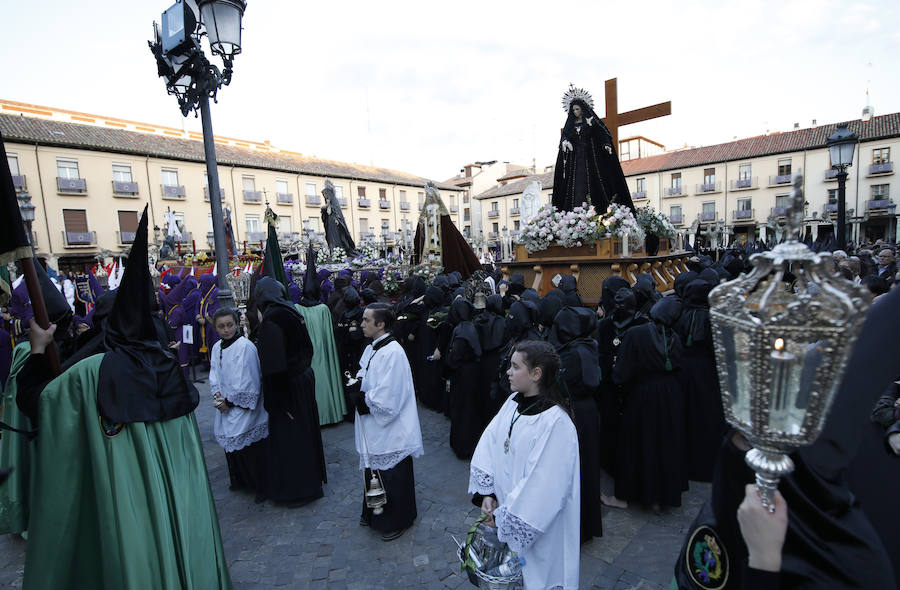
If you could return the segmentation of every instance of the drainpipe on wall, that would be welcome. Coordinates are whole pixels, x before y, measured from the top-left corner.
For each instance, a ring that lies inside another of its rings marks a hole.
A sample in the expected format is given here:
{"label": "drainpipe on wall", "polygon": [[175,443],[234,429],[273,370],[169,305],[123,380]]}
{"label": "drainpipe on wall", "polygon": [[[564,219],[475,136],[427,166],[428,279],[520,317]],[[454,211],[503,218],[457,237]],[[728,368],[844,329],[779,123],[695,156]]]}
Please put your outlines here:
{"label": "drainpipe on wall", "polygon": [[48,255],[53,255],[52,244],[52,238],[49,227],[49,213],[46,206],[42,177],[38,152],[38,143],[35,143],[35,156],[38,173],[39,187],[42,206],[44,212],[45,226],[47,234],[47,249]]}

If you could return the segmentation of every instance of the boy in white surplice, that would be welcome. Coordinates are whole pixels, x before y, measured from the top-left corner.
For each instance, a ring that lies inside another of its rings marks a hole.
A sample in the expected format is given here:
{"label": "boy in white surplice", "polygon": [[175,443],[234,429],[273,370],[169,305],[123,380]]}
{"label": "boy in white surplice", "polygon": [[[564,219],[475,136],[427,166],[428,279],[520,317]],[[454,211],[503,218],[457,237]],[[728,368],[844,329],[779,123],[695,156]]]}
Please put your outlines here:
{"label": "boy in white surplice", "polygon": [[264,485],[265,446],[268,435],[268,416],[263,406],[260,385],[260,369],[256,346],[239,333],[239,314],[233,309],[221,308],[214,313],[213,324],[220,338],[213,347],[210,356],[209,384],[217,412],[214,421],[214,437],[225,451],[230,476],[231,490],[242,490],[256,493],[256,502],[265,500]]}
{"label": "boy in white surplice", "polygon": [[390,333],[395,318],[392,308],[384,303],[373,303],[365,309],[361,325],[364,335],[374,340],[363,353],[357,377],[361,379],[361,393],[353,400],[357,414],[355,418],[356,449],[360,455],[360,468],[365,468],[365,481],[367,486],[371,476],[371,468],[378,471],[387,496],[387,504],[379,516],[364,504],[360,525],[369,526],[381,533],[384,541],[396,539],[411,525],[417,516],[413,467],[413,458],[423,455],[423,445],[410,366],[403,348]]}
{"label": "boy in white surplice", "polygon": [[469,492],[474,493],[473,502],[490,516],[485,522],[498,528],[498,538],[525,560],[523,571],[525,589],[577,589],[579,582],[580,534],[580,481],[578,437],[567,403],[556,389],[556,379],[561,359],[549,343],[541,341],[523,341],[515,345],[508,373],[513,394],[509,397],[482,434],[471,461]]}

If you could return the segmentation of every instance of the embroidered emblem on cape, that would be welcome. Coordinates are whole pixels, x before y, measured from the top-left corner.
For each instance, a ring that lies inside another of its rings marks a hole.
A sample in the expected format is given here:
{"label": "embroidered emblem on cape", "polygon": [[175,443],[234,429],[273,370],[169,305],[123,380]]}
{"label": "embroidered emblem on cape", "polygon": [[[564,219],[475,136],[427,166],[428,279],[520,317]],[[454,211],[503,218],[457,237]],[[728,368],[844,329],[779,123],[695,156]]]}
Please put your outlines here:
{"label": "embroidered emblem on cape", "polygon": [[105,436],[112,438],[121,433],[125,426],[125,423],[114,423],[100,414],[99,419],[100,426]]}
{"label": "embroidered emblem on cape", "polygon": [[685,554],[687,570],[692,581],[700,588],[707,590],[718,590],[724,587],[728,579],[730,569],[727,552],[718,534],[711,528],[707,526],[700,526],[690,535]]}

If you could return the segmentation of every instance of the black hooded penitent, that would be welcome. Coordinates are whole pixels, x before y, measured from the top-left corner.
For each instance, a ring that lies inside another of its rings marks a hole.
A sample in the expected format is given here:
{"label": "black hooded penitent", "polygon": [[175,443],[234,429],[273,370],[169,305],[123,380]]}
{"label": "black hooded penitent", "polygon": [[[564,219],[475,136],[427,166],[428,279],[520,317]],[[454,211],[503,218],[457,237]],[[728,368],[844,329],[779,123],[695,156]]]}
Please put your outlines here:
{"label": "black hooded penitent", "polygon": [[151,304],[149,296],[151,283],[147,252],[147,207],[145,206],[128,259],[125,272],[105,327],[105,343],[108,351],[104,356],[99,371],[98,402],[101,415],[113,422],[122,423],[164,421],[185,415],[196,409],[199,399],[198,391],[185,377],[174,355],[160,345],[150,312]]}

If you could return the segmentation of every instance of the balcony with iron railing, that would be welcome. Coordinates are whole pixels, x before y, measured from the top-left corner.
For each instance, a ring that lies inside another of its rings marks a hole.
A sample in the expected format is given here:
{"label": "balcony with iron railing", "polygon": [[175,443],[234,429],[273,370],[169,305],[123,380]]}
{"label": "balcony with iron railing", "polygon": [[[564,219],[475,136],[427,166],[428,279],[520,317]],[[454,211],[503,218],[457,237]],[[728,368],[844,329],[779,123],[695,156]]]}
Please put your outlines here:
{"label": "balcony with iron railing", "polygon": [[686,194],[682,186],[678,184],[678,186],[666,188],[664,195],[666,198],[686,196]]}
{"label": "balcony with iron railing", "polygon": [[488,238],[494,240],[498,239],[499,236],[499,232],[490,231],[489,233],[488,231]]}
{"label": "balcony with iron railing", "polygon": [[676,215],[670,215],[668,216],[669,220],[672,224],[682,224],[683,222],[683,214],[680,214]]}
{"label": "balcony with iron railing", "polygon": [[636,191],[632,192],[632,200],[635,200],[634,201],[647,199],[647,195],[646,191]]}
{"label": "balcony with iron railing", "polygon": [[825,212],[830,213],[835,212],[835,214],[838,210],[838,204],[836,203],[827,203],[825,206]]}
{"label": "balcony with iron railing", "polygon": [[[203,193],[204,191],[204,201],[209,202],[210,198],[209,188],[208,186],[204,186]],[[225,195],[224,191],[220,186],[219,194],[220,192],[220,200],[224,199]]]}
{"label": "balcony with iron railing", "polygon": [[457,205],[450,205],[450,207],[449,208],[451,213],[457,213],[458,211],[459,210]]}
{"label": "balcony with iron railing", "polygon": [[136,232],[116,231],[117,243],[118,245],[123,246],[132,244],[134,241],[136,236]]}
{"label": "balcony with iron railing", "polygon": [[389,210],[390,208],[390,201],[386,200],[379,200],[379,209],[382,210]]}
{"label": "balcony with iron railing", "polygon": [[265,241],[267,236],[266,232],[260,231],[256,231],[250,232],[249,230],[246,234],[246,238],[248,242],[253,243],[257,243]]}
{"label": "balcony with iron railing", "polygon": [[19,190],[24,190],[27,188],[26,183],[26,175],[12,175],[13,184],[14,188],[18,191]]}
{"label": "balcony with iron railing", "polygon": [[293,204],[293,193],[276,193],[276,202],[279,204]]}
{"label": "balcony with iron railing", "polygon": [[96,231],[78,232],[73,232],[62,230],[62,236],[65,248],[89,247],[97,244]]}
{"label": "balcony with iron railing", "polygon": [[835,181],[840,170],[834,169],[826,169],[824,175],[824,181]]}
{"label": "balcony with iron railing", "polygon": [[400,207],[401,211],[409,211],[410,209],[410,203],[408,202],[400,202]]}
{"label": "balcony with iron railing", "polygon": [[363,209],[367,209],[371,207],[371,202],[369,199],[363,198],[359,198],[358,201],[358,207]]}
{"label": "balcony with iron railing", "polygon": [[512,216],[519,216],[520,214],[520,208],[518,207],[514,207],[509,210],[509,215]]}
{"label": "balcony with iron railing", "polygon": [[374,240],[375,236],[374,232],[365,231],[361,231],[363,232],[360,232],[360,239],[364,241],[367,240]]}
{"label": "balcony with iron railing", "polygon": [[495,209],[491,209],[493,210],[489,210],[488,215],[489,218],[498,218],[500,215],[500,211]]}
{"label": "balcony with iron railing", "polygon": [[65,194],[86,194],[86,180],[83,178],[69,178],[57,177],[57,181],[58,193]]}
{"label": "balcony with iron railing", "polygon": [[243,190],[243,198],[244,202],[249,203],[262,203],[262,192],[260,191]]}
{"label": "balcony with iron railing", "polygon": [[112,182],[113,196],[118,197],[134,198],[138,197],[139,190],[137,182],[115,181],[114,179]]}
{"label": "balcony with iron railing", "polygon": [[163,199],[172,200],[185,200],[185,187],[180,185],[161,185],[161,194]]}
{"label": "balcony with iron railing", "polygon": [[309,194],[305,195],[305,205],[314,206],[320,206],[322,202],[321,196],[316,194]]}
{"label": "balcony with iron railing", "polygon": [[346,208],[349,206],[349,202],[347,198],[345,197],[338,197],[338,202],[341,208]]}
{"label": "balcony with iron railing", "polygon": [[733,220],[738,221],[749,221],[755,219],[755,209],[739,209],[737,210],[733,210]]}
{"label": "balcony with iron railing", "polygon": [[769,186],[776,186],[790,184],[792,181],[793,175],[790,173],[786,174],[772,175],[769,176]]}
{"label": "balcony with iron railing", "polygon": [[869,175],[872,176],[893,174],[893,169],[892,162],[882,162],[884,163],[872,164],[869,167]]}
{"label": "balcony with iron railing", "polygon": [[866,206],[867,210],[871,212],[879,212],[883,213],[896,208],[896,204],[892,203],[891,198],[874,198],[867,201]]}
{"label": "balcony with iron railing", "polygon": [[707,194],[718,193],[722,190],[721,186],[721,182],[713,182],[709,183],[704,183],[696,185],[695,194]]}
{"label": "balcony with iron railing", "polygon": [[730,181],[730,190],[746,190],[758,188],[758,177],[747,177]]}
{"label": "balcony with iron railing", "polygon": [[771,214],[775,216],[776,217],[785,217],[787,212],[787,207],[773,207],[771,210]]}
{"label": "balcony with iron railing", "polygon": [[710,212],[702,212],[700,218],[701,222],[711,222],[717,219],[717,211],[712,211]]}

